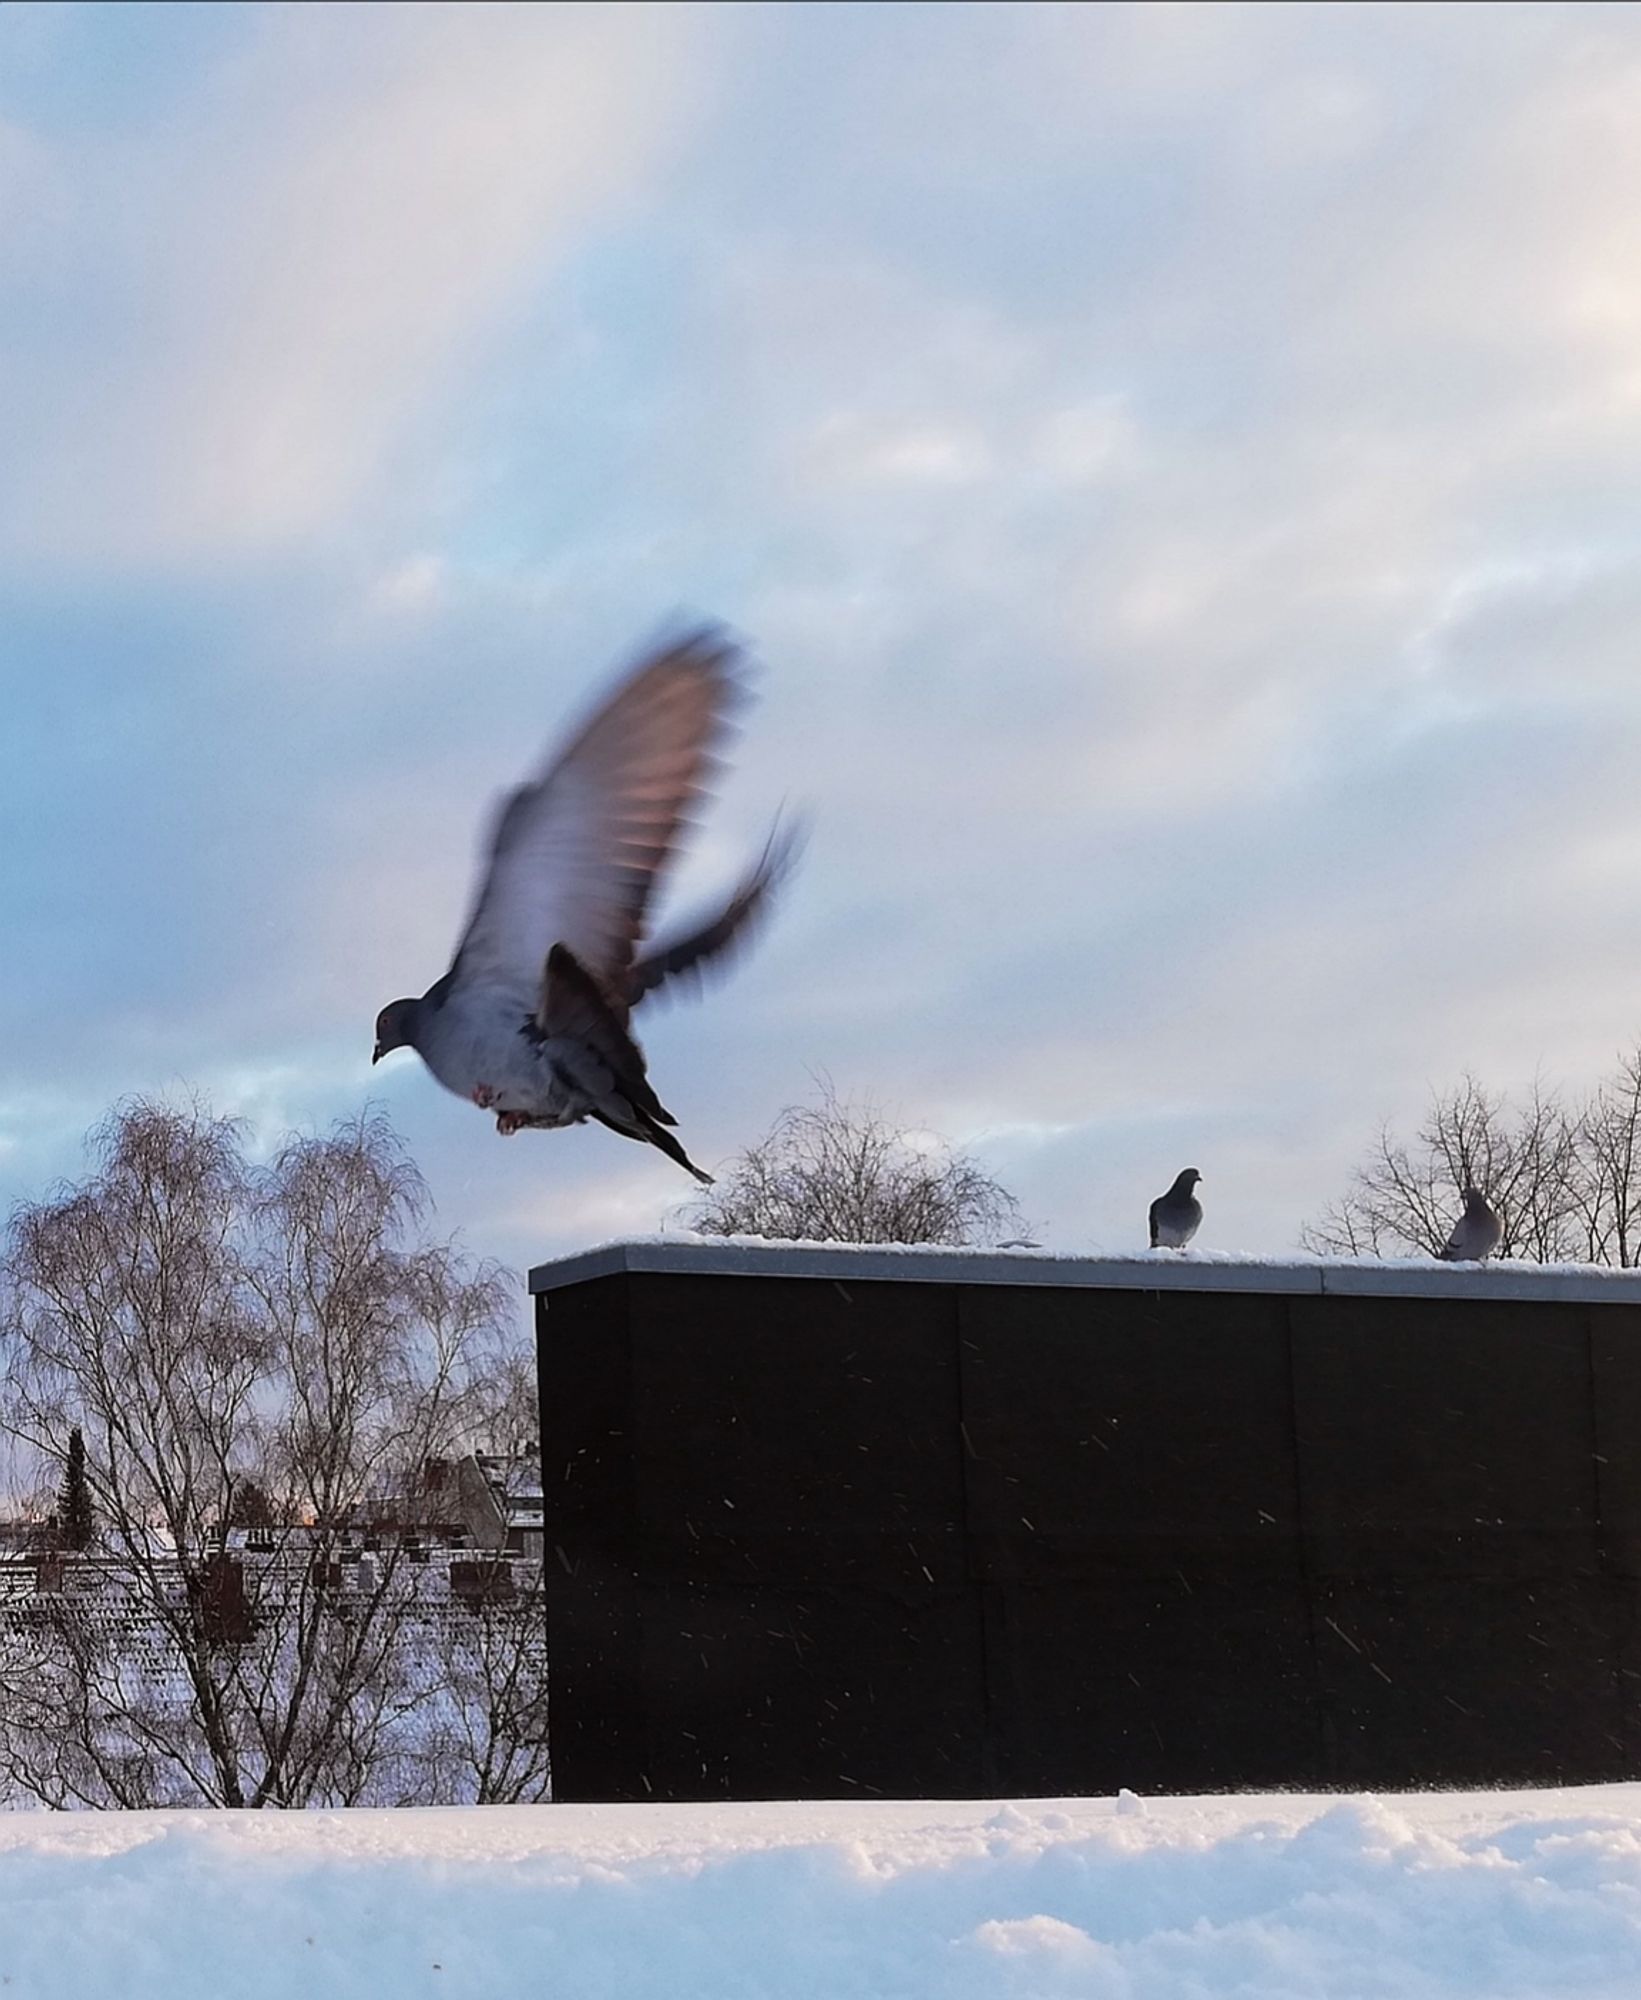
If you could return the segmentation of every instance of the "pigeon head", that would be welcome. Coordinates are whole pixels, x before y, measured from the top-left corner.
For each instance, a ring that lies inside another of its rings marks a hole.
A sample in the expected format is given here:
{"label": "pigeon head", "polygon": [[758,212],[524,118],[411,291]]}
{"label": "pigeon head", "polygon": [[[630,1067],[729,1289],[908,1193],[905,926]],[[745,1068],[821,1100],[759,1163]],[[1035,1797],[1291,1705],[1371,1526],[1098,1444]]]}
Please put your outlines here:
{"label": "pigeon head", "polygon": [[1181,1171],[1174,1184],[1174,1191],[1187,1195],[1191,1194],[1202,1177],[1199,1171],[1193,1167]]}
{"label": "pigeon head", "polygon": [[1462,1196],[1467,1208],[1472,1209],[1485,1205],[1485,1197],[1481,1191],[1472,1184],[1467,1184],[1462,1191]]}
{"label": "pigeon head", "polygon": [[397,999],[380,1011],[375,1026],[375,1043],[372,1058],[373,1065],[396,1048],[415,1045],[415,1036],[421,1004],[417,998]]}

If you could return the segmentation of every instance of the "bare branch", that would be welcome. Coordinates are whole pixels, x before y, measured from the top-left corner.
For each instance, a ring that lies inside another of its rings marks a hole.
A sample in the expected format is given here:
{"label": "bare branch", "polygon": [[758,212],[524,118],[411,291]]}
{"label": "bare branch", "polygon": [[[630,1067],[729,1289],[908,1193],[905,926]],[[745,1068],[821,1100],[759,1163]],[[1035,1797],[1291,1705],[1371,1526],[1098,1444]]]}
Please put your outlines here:
{"label": "bare branch", "polygon": [[1435,1094],[1411,1145],[1382,1130],[1344,1195],[1301,1233],[1305,1248],[1345,1255],[1440,1254],[1470,1184],[1483,1190],[1505,1227],[1500,1256],[1546,1261],[1584,1261],[1630,1265],[1641,1252],[1641,1050],[1626,1058],[1585,1107],[1570,1109],[1559,1091],[1540,1080],[1515,1104],[1467,1074],[1454,1089]]}
{"label": "bare branch", "polygon": [[[394,1133],[375,1116],[288,1143],[266,1168],[248,1162],[236,1127],[205,1112],[137,1102],[120,1107],[95,1137],[95,1172],[13,1217],[5,1257],[3,1426],[46,1470],[74,1458],[98,1524],[96,1602],[43,1588],[0,1652],[0,1689],[22,1674],[28,1695],[0,1712],[0,1771],[46,1803],[300,1805],[379,1796],[411,1715],[431,1698],[408,1611],[403,1535],[385,1536],[368,1569],[355,1559],[345,1591],[335,1584],[365,1515],[402,1516],[429,1459],[446,1458],[508,1416],[521,1429],[529,1353],[511,1291],[500,1273],[420,1236],[426,1193]],[[163,1640],[166,1684],[158,1694],[132,1661],[132,1633]],[[256,1559],[239,1543],[255,1512]]]}
{"label": "bare branch", "polygon": [[691,1226],[705,1234],[846,1242],[981,1244],[1024,1233],[1016,1200],[972,1158],[939,1140],[892,1124],[871,1101],[845,1102],[823,1078],[819,1104],[785,1108],[764,1138],[746,1150],[690,1215]]}

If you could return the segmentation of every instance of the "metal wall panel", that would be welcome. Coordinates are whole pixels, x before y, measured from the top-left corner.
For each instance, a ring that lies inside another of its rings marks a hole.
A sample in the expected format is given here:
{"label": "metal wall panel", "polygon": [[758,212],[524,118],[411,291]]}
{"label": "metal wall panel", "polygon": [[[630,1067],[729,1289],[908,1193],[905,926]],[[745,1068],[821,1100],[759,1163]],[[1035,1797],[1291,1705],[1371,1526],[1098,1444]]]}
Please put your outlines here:
{"label": "metal wall panel", "polygon": [[1262,1787],[1567,1782],[1641,1774],[1641,1306],[1565,1298],[1310,1291],[1165,1287],[890,1281],[670,1269],[617,1271],[552,1288],[541,1300],[540,1341],[555,1794],[562,1799],[1032,1795]]}

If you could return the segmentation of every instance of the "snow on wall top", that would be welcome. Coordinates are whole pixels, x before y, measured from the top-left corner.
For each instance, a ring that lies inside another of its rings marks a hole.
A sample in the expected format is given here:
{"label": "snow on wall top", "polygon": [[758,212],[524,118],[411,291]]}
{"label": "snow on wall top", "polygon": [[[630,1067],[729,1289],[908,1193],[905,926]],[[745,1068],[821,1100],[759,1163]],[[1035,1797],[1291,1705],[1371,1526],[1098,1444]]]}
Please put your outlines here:
{"label": "snow on wall top", "polygon": [[1049,1250],[841,1244],[670,1234],[619,1239],[534,1267],[529,1274],[529,1290],[536,1295],[620,1272],[814,1278],[842,1281],[949,1283],[1076,1288],[1541,1301],[1601,1304],[1641,1304],[1641,1269],[1622,1271],[1603,1266],[1542,1264],[1513,1261],[1476,1266],[1446,1264],[1430,1258],[1383,1259],[1304,1256],[1273,1258],[1219,1251],[1154,1252],[1113,1256],[1067,1254]]}

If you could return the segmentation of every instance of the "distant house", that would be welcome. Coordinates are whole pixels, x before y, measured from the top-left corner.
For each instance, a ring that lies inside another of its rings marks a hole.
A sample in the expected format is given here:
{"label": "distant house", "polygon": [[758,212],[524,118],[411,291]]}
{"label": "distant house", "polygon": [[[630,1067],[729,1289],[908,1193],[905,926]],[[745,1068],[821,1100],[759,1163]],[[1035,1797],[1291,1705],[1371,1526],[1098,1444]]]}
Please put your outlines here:
{"label": "distant house", "polygon": [[[339,1533],[308,1523],[224,1526],[200,1573],[204,1612],[212,1635],[228,1646],[247,1643],[257,1630],[261,1607],[291,1601],[305,1588],[318,1588],[343,1606],[374,1595],[385,1585],[408,1618],[433,1626],[482,1607],[517,1605],[525,1613],[542,1582],[543,1506],[539,1460],[468,1454],[458,1459],[428,1460],[414,1491],[379,1495],[353,1508]],[[168,1682],[177,1674],[177,1658],[146,1593],[134,1589],[128,1561],[119,1552],[99,1547],[80,1553],[59,1548],[48,1522],[0,1523],[0,1656],[26,1640],[30,1631],[60,1620],[69,1605],[79,1626],[95,1631],[142,1676]],[[185,1588],[184,1567],[168,1537],[156,1528],[148,1536],[154,1571],[169,1578],[179,1605]]]}
{"label": "distant house", "polygon": [[458,1457],[425,1459],[418,1479],[376,1491],[349,1508],[343,1525],[372,1549],[389,1540],[404,1544],[414,1560],[423,1560],[433,1549],[466,1549],[507,1553],[539,1562],[543,1548],[543,1508],[539,1457],[520,1458],[470,1453]]}
{"label": "distant house", "polygon": [[539,1563],[543,1554],[543,1499],[540,1460],[470,1453],[457,1460],[429,1460],[426,1486],[437,1511],[460,1525],[471,1548],[510,1552]]}

